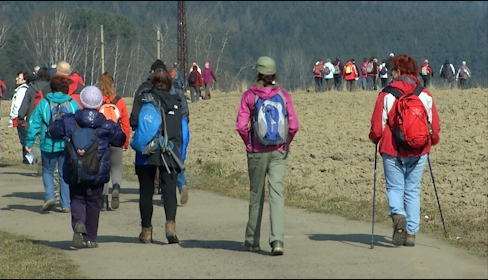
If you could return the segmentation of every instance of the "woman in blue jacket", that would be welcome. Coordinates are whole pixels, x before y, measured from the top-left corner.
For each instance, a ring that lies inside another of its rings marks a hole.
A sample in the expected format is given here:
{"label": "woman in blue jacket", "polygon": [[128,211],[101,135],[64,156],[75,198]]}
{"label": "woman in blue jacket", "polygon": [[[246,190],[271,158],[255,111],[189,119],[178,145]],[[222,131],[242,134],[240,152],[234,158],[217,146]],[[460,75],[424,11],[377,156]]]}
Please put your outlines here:
{"label": "woman in blue jacket", "polygon": [[126,140],[126,136],[119,124],[107,119],[98,109],[103,104],[103,99],[101,91],[95,86],[88,86],[81,91],[80,96],[80,100],[84,108],[75,112],[74,114],[66,114],[55,121],[51,126],[49,131],[53,137],[73,141],[72,136],[74,132],[78,127],[83,128],[95,128],[98,142],[97,158],[100,162],[100,166],[93,183],[77,183],[77,172],[70,172],[70,158],[68,148],[65,149],[65,156],[68,160],[66,160],[63,166],[63,178],[65,182],[69,184],[71,203],[71,222],[74,233],[73,238],[73,247],[78,248],[94,248],[98,247],[97,240],[97,236],[102,197],[103,187],[110,179],[110,146],[118,147],[122,147]]}
{"label": "woman in blue jacket", "polygon": [[57,164],[59,172],[58,171],[60,190],[60,206],[63,212],[70,212],[70,207],[69,186],[62,180],[63,172],[61,169],[64,161],[64,152],[65,143],[63,139],[55,139],[50,136],[48,132],[48,127],[51,121],[52,115],[51,104],[61,104],[69,112],[73,113],[80,108],[76,100],[72,99],[68,94],[69,84],[69,79],[61,75],[54,76],[49,84],[53,93],[46,94],[45,98],[41,100],[32,113],[29,119],[29,123],[26,141],[26,151],[31,154],[32,148],[36,140],[36,135],[40,133],[40,144],[42,167],[42,176],[45,193],[44,198],[44,204],[41,209],[43,211],[51,211],[56,204],[54,189],[54,172]]}

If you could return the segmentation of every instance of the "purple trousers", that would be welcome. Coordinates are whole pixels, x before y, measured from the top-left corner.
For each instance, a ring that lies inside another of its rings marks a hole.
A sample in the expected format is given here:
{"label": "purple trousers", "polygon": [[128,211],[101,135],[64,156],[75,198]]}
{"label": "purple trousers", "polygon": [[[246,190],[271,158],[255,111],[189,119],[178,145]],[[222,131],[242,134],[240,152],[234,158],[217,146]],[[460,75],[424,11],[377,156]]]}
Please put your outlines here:
{"label": "purple trousers", "polygon": [[96,242],[101,208],[103,185],[93,186],[91,189],[91,194],[89,195],[84,187],[76,186],[70,186],[71,210],[71,221],[73,230],[74,230],[75,224],[80,221],[85,224],[86,232],[84,236],[84,241]]}

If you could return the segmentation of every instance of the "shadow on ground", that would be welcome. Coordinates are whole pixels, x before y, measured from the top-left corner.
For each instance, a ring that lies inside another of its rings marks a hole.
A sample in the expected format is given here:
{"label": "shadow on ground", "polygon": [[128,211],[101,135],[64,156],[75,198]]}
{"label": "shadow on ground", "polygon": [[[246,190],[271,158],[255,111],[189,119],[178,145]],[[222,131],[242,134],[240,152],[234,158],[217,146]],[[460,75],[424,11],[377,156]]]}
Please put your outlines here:
{"label": "shadow on ground", "polygon": [[[371,246],[371,235],[363,234],[308,234],[309,239],[315,241],[336,241],[353,246],[362,247],[362,248],[365,246],[359,246],[358,243],[366,245]],[[384,236],[374,235],[374,246],[389,247],[396,247],[391,244],[391,239],[388,239]]]}

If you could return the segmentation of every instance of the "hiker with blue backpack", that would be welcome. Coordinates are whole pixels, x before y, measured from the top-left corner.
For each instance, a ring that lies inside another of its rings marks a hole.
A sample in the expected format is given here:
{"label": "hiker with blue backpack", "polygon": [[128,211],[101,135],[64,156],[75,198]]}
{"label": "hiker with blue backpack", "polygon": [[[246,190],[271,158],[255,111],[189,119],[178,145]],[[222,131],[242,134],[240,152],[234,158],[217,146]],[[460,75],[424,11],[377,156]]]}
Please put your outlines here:
{"label": "hiker with blue backpack", "polygon": [[283,255],[284,237],[285,202],[284,195],[285,190],[284,181],[289,157],[290,145],[299,128],[298,118],[293,105],[291,97],[279,84],[277,80],[275,62],[271,57],[263,56],[258,58],[255,67],[257,73],[250,88],[242,96],[239,107],[235,127],[245,145],[247,156],[250,191],[248,221],[245,232],[244,243],[247,250],[253,252],[260,251],[260,235],[265,193],[265,183],[268,179],[270,214],[270,231],[268,241],[274,255]]}
{"label": "hiker with blue backpack", "polygon": [[95,86],[87,86],[80,92],[80,101],[84,108],[64,115],[52,123],[48,132],[57,140],[65,141],[64,162],[61,168],[65,185],[69,183],[69,189],[71,201],[71,224],[73,231],[72,245],[76,248],[94,248],[98,247],[97,241],[103,189],[105,183],[110,180],[110,147],[122,147],[126,140],[126,135],[119,124],[107,119],[98,109],[104,102],[102,92]]}
{"label": "hiker with blue backpack", "polygon": [[141,231],[139,235],[139,241],[143,243],[151,243],[153,230],[152,224],[154,179],[156,172],[160,172],[159,176],[161,191],[164,196],[165,224],[166,237],[169,244],[179,243],[176,231],[176,218],[177,202],[176,191],[178,174],[183,170],[179,149],[182,145],[182,135],[181,131],[182,117],[181,107],[182,101],[179,95],[171,94],[172,80],[170,73],[164,68],[158,68],[152,73],[150,81],[151,89],[143,92],[135,99],[130,116],[130,124],[134,132],[130,145],[136,152],[135,159],[135,169],[139,183],[139,205],[141,220]]}
{"label": "hiker with blue backpack", "polygon": [[53,123],[56,118],[60,118],[63,114],[72,113],[80,109],[78,103],[68,95],[70,81],[68,77],[64,75],[55,75],[51,80],[49,85],[52,92],[47,94],[39,102],[30,116],[26,141],[26,149],[30,154],[38,133],[40,136],[40,142],[42,173],[43,183],[45,192],[44,199],[44,204],[41,209],[43,211],[50,211],[56,206],[56,202],[54,188],[54,172],[57,167],[58,172],[60,195],[60,205],[62,212],[66,213],[70,212],[70,193],[68,184],[63,179],[63,172],[62,167],[65,159],[64,154],[65,143],[64,139],[55,138],[49,132],[49,126]]}

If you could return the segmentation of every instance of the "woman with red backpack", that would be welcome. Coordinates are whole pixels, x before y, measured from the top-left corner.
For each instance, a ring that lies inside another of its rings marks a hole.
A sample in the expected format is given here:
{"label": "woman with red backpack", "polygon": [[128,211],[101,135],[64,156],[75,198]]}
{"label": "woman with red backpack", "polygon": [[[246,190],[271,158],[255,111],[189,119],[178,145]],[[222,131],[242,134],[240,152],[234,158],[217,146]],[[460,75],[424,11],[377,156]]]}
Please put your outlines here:
{"label": "woman with red backpack", "polygon": [[[390,209],[388,215],[392,218],[394,229],[392,240],[395,246],[415,246],[415,234],[419,231],[420,215],[420,186],[423,172],[432,145],[436,145],[439,141],[440,124],[438,115],[432,95],[427,89],[423,88],[417,78],[418,70],[417,62],[409,55],[400,55],[393,58],[391,69],[393,79],[387,87],[378,95],[372,115],[369,137],[372,142],[379,146],[379,152],[382,157],[386,184],[386,195]],[[413,130],[407,130],[411,133],[421,131],[425,133],[424,142],[419,142],[417,147],[407,147],[402,140],[403,136],[399,137],[395,116],[400,112],[396,106],[406,95],[411,100],[409,96],[416,100],[417,105],[426,108],[423,112],[426,122],[418,122],[417,110],[414,114],[410,114],[415,120],[416,124]],[[414,96],[409,93],[419,93]],[[398,99],[394,94],[400,95]]]}

